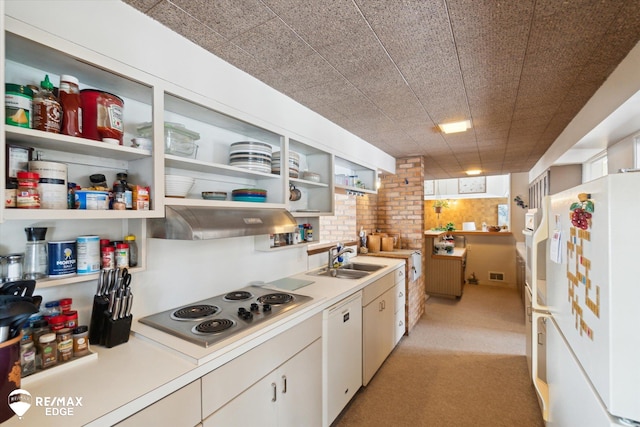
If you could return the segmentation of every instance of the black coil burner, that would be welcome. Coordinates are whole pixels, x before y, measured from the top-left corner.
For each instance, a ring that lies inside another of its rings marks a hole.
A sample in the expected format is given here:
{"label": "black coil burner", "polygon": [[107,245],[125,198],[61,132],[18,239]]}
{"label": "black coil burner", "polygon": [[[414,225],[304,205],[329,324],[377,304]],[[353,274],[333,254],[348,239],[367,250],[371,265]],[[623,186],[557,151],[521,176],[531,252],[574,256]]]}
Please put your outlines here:
{"label": "black coil burner", "polygon": [[231,301],[239,301],[246,300],[252,297],[253,296],[250,292],[246,291],[237,291],[226,294],[224,297],[224,300]]}
{"label": "black coil burner", "polygon": [[207,320],[193,327],[193,333],[204,334],[213,334],[222,332],[234,326],[234,321],[227,319],[210,319],[212,320]]}
{"label": "black coil burner", "polygon": [[262,304],[285,304],[290,302],[293,300],[293,296],[289,294],[283,293],[274,293],[268,294],[262,296],[257,299],[258,302]]}
{"label": "black coil burner", "polygon": [[194,305],[181,308],[175,311],[171,314],[171,318],[178,320],[188,320],[186,321],[200,320],[213,315],[219,312],[220,308],[217,306],[205,304],[200,304],[198,305]]}

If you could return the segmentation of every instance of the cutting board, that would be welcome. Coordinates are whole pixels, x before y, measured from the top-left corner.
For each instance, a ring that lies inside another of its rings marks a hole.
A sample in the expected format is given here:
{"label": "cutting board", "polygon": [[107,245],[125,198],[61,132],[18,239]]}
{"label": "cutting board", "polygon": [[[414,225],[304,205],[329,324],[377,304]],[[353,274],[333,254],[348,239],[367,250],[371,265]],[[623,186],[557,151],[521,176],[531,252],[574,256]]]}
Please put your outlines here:
{"label": "cutting board", "polygon": [[314,283],[314,281],[308,280],[297,279],[289,278],[284,278],[268,283],[268,284],[278,288],[292,291]]}

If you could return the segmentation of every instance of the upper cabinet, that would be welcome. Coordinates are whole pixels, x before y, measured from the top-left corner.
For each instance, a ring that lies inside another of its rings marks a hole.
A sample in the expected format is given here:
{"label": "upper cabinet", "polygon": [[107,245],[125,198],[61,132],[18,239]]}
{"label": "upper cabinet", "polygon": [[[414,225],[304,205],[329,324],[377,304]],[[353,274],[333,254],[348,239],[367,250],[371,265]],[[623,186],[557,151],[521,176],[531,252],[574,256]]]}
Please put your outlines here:
{"label": "upper cabinet", "polygon": [[331,215],[334,211],[333,182],[334,174],[333,155],[293,139],[289,139],[288,152],[289,160],[286,167],[288,174],[289,187],[288,192],[288,207],[294,216],[303,217],[319,215]]}
{"label": "upper cabinet", "polygon": [[[285,148],[285,140],[284,136],[239,120],[215,110],[211,107],[211,100],[196,94],[175,88],[175,92],[167,92],[164,96],[164,129],[162,123],[155,123],[154,130],[161,135],[160,141],[164,140],[164,171],[166,176],[176,175],[192,177],[195,181],[185,198],[176,197],[168,191],[164,204],[175,205],[224,206],[251,206],[257,201],[264,207],[283,207],[285,202],[285,181],[280,173],[284,166],[282,158],[278,161],[274,161]],[[174,146],[176,139],[176,129],[183,128],[196,135],[193,150],[181,150],[179,146]],[[261,198],[262,192],[253,200],[254,193],[233,195],[233,190],[266,190],[266,197]],[[203,199],[203,192],[213,192],[207,200]]]}
{"label": "upper cabinet", "polygon": [[[124,126],[123,144],[119,145],[92,139],[64,135],[23,127],[4,125],[2,152],[6,153],[5,145],[32,149],[33,160],[64,163],[67,169],[67,180],[83,187],[92,186],[88,176],[95,174],[104,174],[108,183],[112,184],[118,172],[127,172],[129,182],[150,187],[154,199],[157,167],[154,162],[158,153],[154,146],[142,148],[132,147],[131,140],[135,133],[135,124],[144,121],[152,121],[153,112],[154,88],[142,73],[124,66],[114,67],[108,60],[78,48],[66,50],[61,46],[55,47],[48,45],[46,41],[29,39],[10,32],[5,32],[5,82],[24,86],[38,84],[48,75],[54,86],[58,86],[62,74],[72,75],[78,79],[80,89],[94,89],[116,95],[124,102],[122,122]],[[22,219],[141,218],[161,215],[156,204],[152,203],[150,210],[72,210],[50,209],[5,209],[3,204],[0,208],[3,220]],[[6,176],[3,171],[1,182],[5,183]],[[0,192],[4,193],[6,185],[2,185]]]}
{"label": "upper cabinet", "polygon": [[336,156],[335,161],[335,187],[355,192],[366,193],[377,193],[377,171],[348,160]]}

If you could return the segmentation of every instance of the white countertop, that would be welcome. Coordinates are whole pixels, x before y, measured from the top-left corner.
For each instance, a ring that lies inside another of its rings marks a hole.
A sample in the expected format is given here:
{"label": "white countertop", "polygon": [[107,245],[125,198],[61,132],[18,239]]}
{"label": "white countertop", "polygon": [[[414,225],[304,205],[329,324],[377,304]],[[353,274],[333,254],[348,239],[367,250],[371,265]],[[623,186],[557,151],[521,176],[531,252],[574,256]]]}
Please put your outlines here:
{"label": "white countertop", "polygon": [[[98,346],[90,348],[97,354],[97,358],[60,366],[44,374],[38,374],[24,379],[21,387],[32,395],[32,405],[21,421],[16,415],[6,422],[2,426],[44,425],[51,426],[86,425],[95,426],[111,426],[208,373],[232,359],[320,312],[398,267],[404,265],[404,260],[398,259],[360,256],[352,259],[362,263],[386,265],[386,267],[362,279],[354,280],[309,275],[302,273],[290,277],[306,280],[313,280],[314,283],[290,292],[312,297],[313,301],[265,325],[261,324],[227,340],[208,348],[201,347],[134,321],[133,332],[128,342],[110,349]],[[81,398],[82,406],[73,407],[73,415],[63,416],[47,415],[45,406],[36,406],[37,397],[52,397]]]}

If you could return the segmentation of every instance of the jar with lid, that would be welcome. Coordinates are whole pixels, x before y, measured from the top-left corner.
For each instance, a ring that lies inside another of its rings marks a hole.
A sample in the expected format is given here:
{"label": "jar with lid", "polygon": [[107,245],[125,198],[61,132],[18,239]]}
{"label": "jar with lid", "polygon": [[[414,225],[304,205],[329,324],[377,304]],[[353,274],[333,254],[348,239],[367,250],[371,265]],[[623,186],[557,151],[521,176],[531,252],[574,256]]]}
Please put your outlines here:
{"label": "jar with lid", "polygon": [[85,324],[77,327],[72,331],[73,347],[73,353],[74,357],[79,357],[87,355],[89,351],[87,335],[88,337],[88,328]]}
{"label": "jar with lid", "polygon": [[80,204],[79,201],[76,201],[75,188],[76,190],[76,183],[72,182],[68,182],[67,185],[67,208],[70,209],[78,209]]}
{"label": "jar with lid", "polygon": [[68,328],[73,329],[77,326],[78,320],[78,315],[77,311],[73,310],[69,311],[63,312],[63,316],[65,316],[65,327]]}
{"label": "jar with lid", "polygon": [[129,267],[136,267],[138,264],[138,249],[136,241],[135,235],[130,234],[124,237],[125,242],[129,245]]}
{"label": "jar with lid", "polygon": [[114,185],[113,190],[113,198],[112,209],[117,210],[126,210],[125,187],[123,184],[118,183]]}
{"label": "jar with lid", "polygon": [[68,328],[63,328],[56,332],[56,338],[58,349],[58,362],[65,362],[71,360],[73,353],[73,348],[72,329]]}
{"label": "jar with lid", "polygon": [[39,353],[41,357],[41,365],[42,369],[48,368],[57,364],[58,359],[58,355],[56,337],[56,333],[47,333],[39,336]]}
{"label": "jar with lid", "polygon": [[114,189],[117,184],[120,184],[124,186],[123,191],[124,189],[124,200],[126,209],[133,209],[133,201],[132,192],[129,186],[128,179],[128,174],[124,172],[121,172],[116,174],[116,180],[114,183]]}
{"label": "jar with lid", "polygon": [[4,271],[3,278],[5,282],[9,282],[13,281],[22,280],[23,276],[23,262],[24,254],[20,253],[15,253],[4,256]]}
{"label": "jar with lid", "polygon": [[18,185],[16,193],[16,204],[17,208],[35,209],[40,208],[40,196],[38,188],[39,179],[40,177],[38,173],[21,171],[17,173]]}
{"label": "jar with lid", "polygon": [[65,326],[66,316],[62,315],[58,315],[49,318],[48,321],[51,332],[56,332],[64,328]]}
{"label": "jar with lid", "polygon": [[17,182],[7,182],[5,186],[5,208],[16,208],[17,198]]}
{"label": "jar with lid", "polygon": [[60,103],[53,93],[54,85],[50,82],[48,74],[41,83],[41,89],[36,92],[33,99],[33,128],[42,131],[56,133],[60,133],[61,123],[61,115],[62,111]]}
{"label": "jar with lid", "polygon": [[60,305],[60,301],[58,300],[54,300],[56,301],[50,301],[45,303],[45,307],[43,313],[45,318],[49,318],[60,315],[61,313]]}
{"label": "jar with lid", "polygon": [[40,279],[46,277],[48,274],[48,254],[47,243],[45,240],[47,229],[47,227],[26,227],[25,232],[27,237],[27,241],[25,250],[24,267],[23,275],[25,279]]}
{"label": "jar with lid", "polygon": [[60,313],[63,314],[70,311],[72,306],[73,300],[72,298],[63,298],[59,300]]}
{"label": "jar with lid", "polygon": [[63,134],[78,137],[82,136],[82,113],[81,100],[79,88],[79,82],[76,77],[68,75],[60,75],[59,93],[60,103],[62,107],[62,125],[61,130]]}
{"label": "jar with lid", "polygon": [[31,339],[21,341],[20,348],[21,376],[24,377],[28,375],[33,374],[36,370],[36,349],[34,343]]}
{"label": "jar with lid", "polygon": [[103,174],[92,174],[89,178],[92,185],[96,190],[100,190],[105,191],[109,190],[105,175]]}
{"label": "jar with lid", "polygon": [[115,269],[115,247],[110,245],[108,246],[103,246],[101,249],[101,261],[102,269]]}
{"label": "jar with lid", "polygon": [[129,268],[128,262],[129,258],[129,245],[126,243],[118,243],[116,247],[115,255],[116,263],[116,268]]}
{"label": "jar with lid", "polygon": [[38,320],[32,323],[32,338],[34,343],[38,343],[39,341],[40,336],[50,332],[50,329],[46,320],[42,319],[43,320]]}

